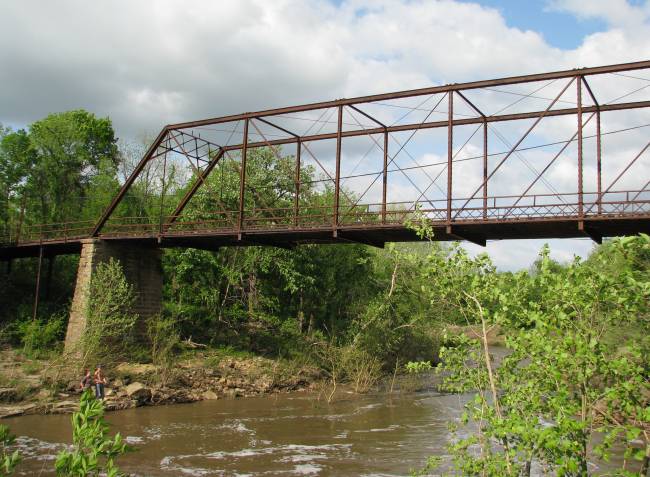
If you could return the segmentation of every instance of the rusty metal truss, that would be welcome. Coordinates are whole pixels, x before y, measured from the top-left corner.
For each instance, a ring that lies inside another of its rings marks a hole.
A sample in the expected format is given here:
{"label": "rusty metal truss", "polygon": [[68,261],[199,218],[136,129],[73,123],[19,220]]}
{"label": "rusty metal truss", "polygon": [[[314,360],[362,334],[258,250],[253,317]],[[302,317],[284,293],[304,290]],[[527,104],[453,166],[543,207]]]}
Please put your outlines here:
{"label": "rusty metal truss", "polygon": [[[433,226],[436,240],[466,240],[483,245],[490,239],[589,237],[598,242],[604,237],[650,231],[650,177],[648,129],[650,125],[650,96],[643,96],[650,86],[650,60],[632,63],[462,83],[274,109],[169,125],[164,127],[119,192],[96,222],[74,222],[23,227],[4,238],[0,259],[37,254],[42,246],[52,254],[78,250],[81,239],[93,237],[115,240],[135,240],[160,246],[214,249],[224,245],[271,245],[289,247],[301,243],[355,242],[383,246],[384,242],[418,240],[407,222],[424,218]],[[189,166],[191,179],[170,215],[161,204],[159,217],[124,217],[115,212],[145,169],[155,162],[165,171],[171,156]],[[292,157],[292,200],[279,206],[258,201],[260,184],[252,185],[247,175],[253,149],[268,148],[278,159]],[[237,206],[222,204],[212,172],[223,162],[230,161],[239,177]],[[198,192],[206,189],[214,201],[214,209],[199,216],[183,214]],[[306,204],[300,194],[317,182],[328,191],[332,201],[322,205]],[[513,163],[532,171],[532,178],[510,181],[497,177]],[[346,144],[363,137],[371,145],[366,154],[346,154]],[[414,142],[430,132],[430,144],[437,162],[422,164],[427,142],[420,139],[417,154],[412,151]],[[302,181],[301,170],[309,161],[319,178],[308,185]],[[541,128],[554,119],[555,139],[539,145],[540,137],[549,138],[549,129],[538,135]],[[358,165],[371,153],[376,154],[374,166],[355,174]],[[414,193],[408,200],[391,191],[391,181]],[[553,151],[533,161],[523,155],[544,147]],[[619,134],[623,139],[607,150],[602,144]],[[326,154],[317,149],[320,143],[330,144],[331,152]],[[606,118],[614,118],[610,129],[600,126]],[[344,185],[366,180],[358,190]],[[637,145],[622,135],[634,132]],[[571,163],[570,173],[558,174],[566,164]],[[515,100],[504,105],[503,94]],[[632,88],[632,79],[642,83]]]}

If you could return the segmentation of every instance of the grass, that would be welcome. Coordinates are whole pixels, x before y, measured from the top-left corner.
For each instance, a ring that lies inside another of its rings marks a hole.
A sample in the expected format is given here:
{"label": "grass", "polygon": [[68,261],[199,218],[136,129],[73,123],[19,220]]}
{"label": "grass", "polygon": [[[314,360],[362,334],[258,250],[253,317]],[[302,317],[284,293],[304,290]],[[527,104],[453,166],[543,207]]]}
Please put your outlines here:
{"label": "grass", "polygon": [[205,351],[205,365],[212,368],[218,367],[221,361],[228,358],[241,359],[247,359],[255,357],[255,355],[248,351],[235,349],[231,346],[222,346],[217,348],[213,348]]}
{"label": "grass", "polygon": [[41,371],[42,367],[40,363],[32,361],[25,361],[21,366],[23,372],[27,375],[33,375],[37,374]]}

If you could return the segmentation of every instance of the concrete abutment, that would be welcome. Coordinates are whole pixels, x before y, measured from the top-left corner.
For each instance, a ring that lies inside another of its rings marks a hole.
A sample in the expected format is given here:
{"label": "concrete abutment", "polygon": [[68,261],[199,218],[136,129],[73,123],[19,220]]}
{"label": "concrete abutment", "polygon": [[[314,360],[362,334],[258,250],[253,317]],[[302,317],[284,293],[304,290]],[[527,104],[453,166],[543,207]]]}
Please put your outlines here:
{"label": "concrete abutment", "polygon": [[[67,330],[65,341],[65,352],[72,352],[86,330],[90,283],[95,271],[100,263],[108,262],[112,258],[120,262],[127,280],[134,288],[136,299],[131,311],[139,316],[140,322],[149,317],[159,313],[162,308],[162,289],[163,279],[160,249],[134,244],[131,242],[108,241],[97,239],[87,239],[82,241],[82,246],[75,288]],[[142,326],[135,327],[143,330]]]}

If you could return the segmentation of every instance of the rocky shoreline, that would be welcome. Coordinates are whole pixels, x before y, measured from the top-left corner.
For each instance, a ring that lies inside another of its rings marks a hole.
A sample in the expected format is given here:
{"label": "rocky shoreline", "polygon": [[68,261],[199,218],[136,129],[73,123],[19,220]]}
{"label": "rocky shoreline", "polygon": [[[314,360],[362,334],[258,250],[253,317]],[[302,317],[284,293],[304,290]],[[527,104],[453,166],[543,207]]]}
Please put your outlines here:
{"label": "rocky shoreline", "polygon": [[[277,393],[306,391],[314,388],[323,378],[319,369],[305,366],[289,368],[285,365],[268,358],[227,358],[210,367],[204,360],[194,360],[177,364],[174,369],[165,371],[151,364],[122,363],[107,372],[109,379],[106,389],[105,407],[107,411],[128,409],[137,407],[186,403],[208,400],[241,398]],[[71,382],[63,392],[57,392],[32,381],[27,391],[23,385],[11,387],[0,387],[0,418],[4,418],[30,414],[63,414],[77,411],[80,392],[78,388],[79,384]]]}

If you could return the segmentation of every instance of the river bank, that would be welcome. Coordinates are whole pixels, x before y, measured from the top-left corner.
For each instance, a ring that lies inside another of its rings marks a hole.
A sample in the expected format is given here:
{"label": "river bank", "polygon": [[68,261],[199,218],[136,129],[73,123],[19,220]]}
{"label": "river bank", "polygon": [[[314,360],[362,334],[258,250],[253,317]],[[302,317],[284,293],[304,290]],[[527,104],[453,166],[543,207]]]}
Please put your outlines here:
{"label": "river bank", "polygon": [[[173,366],[165,368],[151,364],[121,363],[106,369],[107,378],[105,406],[108,411],[128,409],[138,407],[257,396],[268,394],[305,391],[315,389],[324,377],[322,371],[315,367],[283,360],[273,360],[261,357],[216,356],[212,353],[196,351],[175,362]],[[53,381],[51,363],[47,360],[26,358],[19,351],[7,348],[0,351],[0,418],[34,414],[67,414],[77,410],[80,393],[78,380]]]}
{"label": "river bank", "polygon": [[[318,367],[302,362],[256,356],[227,349],[194,349],[186,351],[171,364],[165,367],[144,363],[123,362],[112,365],[104,369],[109,381],[106,387],[105,407],[107,411],[121,410],[147,406],[188,403],[210,400],[260,396],[269,394],[317,390],[324,390],[328,386],[326,373]],[[0,418],[36,414],[67,414],[77,411],[80,393],[79,384],[81,377],[65,379],[60,378],[55,370],[58,357],[54,355],[49,359],[28,357],[19,349],[5,348],[0,350]],[[471,338],[479,338],[480,326],[448,326],[443,333],[451,336],[463,334]],[[499,328],[493,328],[487,336],[490,346],[503,345],[504,338]],[[406,377],[397,386],[412,390],[420,386],[413,379]],[[328,395],[336,389],[327,389]],[[386,380],[390,381],[390,376],[385,376]]]}

